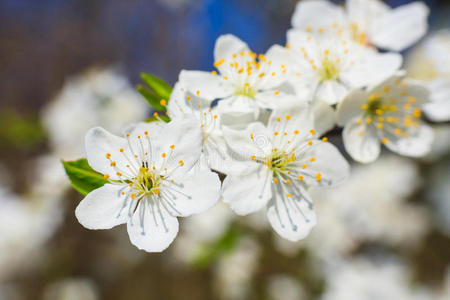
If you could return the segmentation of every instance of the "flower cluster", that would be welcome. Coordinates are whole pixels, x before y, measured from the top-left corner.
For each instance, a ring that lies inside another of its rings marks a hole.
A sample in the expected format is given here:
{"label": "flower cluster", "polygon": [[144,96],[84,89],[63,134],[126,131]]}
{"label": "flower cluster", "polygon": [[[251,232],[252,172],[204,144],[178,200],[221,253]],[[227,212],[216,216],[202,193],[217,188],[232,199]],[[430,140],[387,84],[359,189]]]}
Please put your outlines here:
{"label": "flower cluster", "polygon": [[[426,154],[432,142],[432,130],[422,122],[421,108],[429,101],[427,86],[406,77],[406,72],[401,70],[402,56],[396,52],[410,46],[426,33],[428,9],[420,2],[392,9],[378,0],[348,0],[345,9],[330,2],[305,0],[299,3],[292,19],[293,28],[287,32],[286,46],[273,45],[264,55],[253,52],[246,43],[231,34],[218,37],[214,51],[213,72],[182,70],[168,101],[161,100],[171,121],[166,124],[162,119],[149,123],[131,125],[120,138],[98,127],[91,129],[86,135],[86,149],[89,165],[104,176],[108,183],[88,194],[76,209],[77,218],[83,226],[92,229],[107,229],[126,222],[131,242],[139,248],[152,252],[162,251],[170,245],[178,231],[177,217],[199,213],[211,207],[221,198],[237,215],[246,215],[266,208],[268,221],[279,235],[291,241],[297,241],[307,236],[316,222],[312,199],[307,191],[311,187],[333,187],[344,181],[349,175],[349,164],[323,134],[337,126],[343,127],[343,140],[346,151],[356,161],[366,163],[376,160],[382,145],[401,155],[418,156]],[[226,175],[222,184],[217,173]],[[394,52],[380,52],[379,48]]]}

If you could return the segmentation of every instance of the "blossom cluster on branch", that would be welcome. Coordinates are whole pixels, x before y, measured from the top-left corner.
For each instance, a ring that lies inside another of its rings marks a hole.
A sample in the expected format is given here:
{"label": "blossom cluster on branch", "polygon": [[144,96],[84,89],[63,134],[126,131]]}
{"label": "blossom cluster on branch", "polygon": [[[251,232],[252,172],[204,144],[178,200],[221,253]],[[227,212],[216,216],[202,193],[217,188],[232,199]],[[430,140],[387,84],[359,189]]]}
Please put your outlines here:
{"label": "blossom cluster on branch", "polygon": [[[427,30],[428,8],[419,1],[393,9],[378,0],[347,0],[345,8],[323,0],[305,0],[298,4],[292,18],[292,29],[288,29],[286,46],[274,45],[264,54],[256,54],[240,39],[232,35],[222,35],[215,42],[213,72],[182,70],[178,81],[170,92],[155,77],[147,78],[156,93],[140,88],[141,93],[166,115],[155,114],[151,120],[127,126],[123,137],[116,136],[99,127],[92,128],[87,133],[85,143],[87,160],[100,185],[90,192],[76,209],[76,216],[82,225],[90,229],[107,229],[126,223],[131,242],[140,249],[151,252],[164,251],[178,234],[178,218],[206,211],[222,199],[237,215],[246,215],[265,208],[270,225],[282,237],[292,241],[304,239],[317,222],[308,190],[312,186],[328,188],[338,185],[348,177],[351,168],[340,152],[324,135],[336,126],[344,127],[342,136],[346,152],[357,162],[370,163],[378,158],[382,145],[400,155],[416,157],[425,155],[431,147],[434,132],[423,122],[422,107],[430,102],[429,86],[409,78],[402,68],[402,56],[398,53],[419,40]],[[226,175],[221,182],[218,173]]]}

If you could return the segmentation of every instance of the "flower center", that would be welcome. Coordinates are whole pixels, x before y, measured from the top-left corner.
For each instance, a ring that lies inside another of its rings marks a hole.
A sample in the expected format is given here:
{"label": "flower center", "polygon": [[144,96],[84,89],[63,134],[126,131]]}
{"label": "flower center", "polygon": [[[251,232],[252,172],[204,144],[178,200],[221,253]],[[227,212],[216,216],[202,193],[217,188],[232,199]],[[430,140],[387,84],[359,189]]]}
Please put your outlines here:
{"label": "flower center", "polygon": [[239,87],[235,90],[235,95],[243,96],[245,97],[254,98],[257,92],[257,90],[253,88],[247,83],[243,85],[245,86]]}
{"label": "flower center", "polygon": [[144,195],[159,194],[159,188],[161,183],[162,177],[153,170],[148,169],[150,168],[141,167],[137,176],[133,178],[132,182],[130,184],[139,195]]}
{"label": "flower center", "polygon": [[351,36],[353,40],[361,45],[366,45],[368,44],[367,39],[365,32],[361,31],[359,28],[357,23],[352,23],[351,25],[350,23],[350,28]]}
{"label": "flower center", "polygon": [[290,163],[296,161],[296,158],[294,153],[290,154],[284,151],[279,151],[275,150],[272,155],[268,156],[265,161],[265,163],[273,173],[273,177],[276,177],[277,174],[282,174],[287,171],[288,168]]}
{"label": "flower center", "polygon": [[323,69],[319,70],[319,75],[322,81],[333,80],[337,79],[338,77],[338,70],[336,64],[331,61],[328,56],[329,55],[326,55],[322,62],[322,68]]}

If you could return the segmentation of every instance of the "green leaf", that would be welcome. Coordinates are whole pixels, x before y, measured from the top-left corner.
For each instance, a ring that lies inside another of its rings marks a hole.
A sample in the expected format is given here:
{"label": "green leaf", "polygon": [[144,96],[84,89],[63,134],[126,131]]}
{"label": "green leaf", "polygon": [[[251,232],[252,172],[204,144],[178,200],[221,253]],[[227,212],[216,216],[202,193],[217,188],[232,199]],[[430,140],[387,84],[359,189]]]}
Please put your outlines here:
{"label": "green leaf", "polygon": [[90,167],[86,159],[82,158],[74,161],[62,161],[65,170],[70,180],[73,187],[79,192],[84,195],[86,195],[90,192],[102,186],[109,181],[105,180],[102,174],[97,172]]}
{"label": "green leaf", "polygon": [[150,89],[154,91],[156,95],[157,95],[162,99],[168,100],[170,97],[172,91],[172,87],[163,80],[160,78],[154,75],[146,73],[141,73],[141,77],[144,82],[150,87]]}
{"label": "green leaf", "polygon": [[161,120],[165,122],[170,122],[170,118],[166,115],[160,115],[157,117],[153,116],[145,120],[145,122],[149,123],[152,122]]}
{"label": "green leaf", "polygon": [[150,105],[152,107],[156,110],[165,112],[166,110],[165,106],[161,105],[161,101],[163,98],[154,93],[154,92],[147,89],[143,86],[141,85],[137,85],[137,89],[140,94],[145,98]]}

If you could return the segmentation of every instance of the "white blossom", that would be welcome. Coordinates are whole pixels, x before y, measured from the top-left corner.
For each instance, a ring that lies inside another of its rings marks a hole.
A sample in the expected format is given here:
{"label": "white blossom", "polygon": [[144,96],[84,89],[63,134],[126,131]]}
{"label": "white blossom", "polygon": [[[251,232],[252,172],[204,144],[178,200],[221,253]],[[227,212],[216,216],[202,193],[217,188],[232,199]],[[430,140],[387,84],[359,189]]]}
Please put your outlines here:
{"label": "white blossom", "polygon": [[76,209],[76,216],[82,225],[90,229],[108,229],[126,222],[131,242],[140,249],[152,252],[159,252],[167,248],[177,235],[178,229],[177,216],[187,216],[204,211],[214,205],[219,198],[220,184],[218,175],[208,170],[199,170],[189,172],[199,159],[203,138],[202,132],[195,121],[189,118],[165,122],[139,123],[123,138],[113,135],[99,127],[91,129],[86,136],[86,149],[88,162],[93,169],[103,174],[109,183],[89,193]]}

